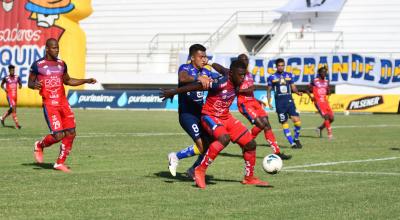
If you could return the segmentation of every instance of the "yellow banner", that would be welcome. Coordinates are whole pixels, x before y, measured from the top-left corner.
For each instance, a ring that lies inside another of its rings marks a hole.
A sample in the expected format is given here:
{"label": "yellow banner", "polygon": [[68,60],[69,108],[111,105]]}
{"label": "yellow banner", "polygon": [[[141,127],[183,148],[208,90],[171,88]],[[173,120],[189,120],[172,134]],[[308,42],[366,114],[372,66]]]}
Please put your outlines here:
{"label": "yellow banner", "polygon": [[[329,96],[329,102],[331,107],[334,112],[342,112],[346,111],[353,112],[366,112],[389,113],[397,113],[398,111],[400,99],[400,95],[341,95],[333,94]],[[303,96],[298,96],[294,94],[293,96],[297,109],[300,111],[310,112],[317,111],[314,104],[306,94],[303,94]]]}

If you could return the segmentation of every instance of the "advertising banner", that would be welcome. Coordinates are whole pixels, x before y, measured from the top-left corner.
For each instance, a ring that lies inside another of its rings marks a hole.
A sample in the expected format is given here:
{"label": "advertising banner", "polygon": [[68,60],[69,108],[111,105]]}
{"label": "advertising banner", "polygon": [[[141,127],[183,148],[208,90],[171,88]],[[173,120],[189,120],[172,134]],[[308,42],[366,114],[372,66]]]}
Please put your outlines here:
{"label": "advertising banner", "polygon": [[[400,87],[400,59],[389,59],[370,56],[365,56],[357,54],[331,54],[329,55],[311,55],[293,56],[281,57],[285,60],[286,66],[285,71],[294,74],[294,82],[298,85],[307,85],[316,77],[318,68],[325,66],[329,69],[328,77],[331,85],[338,85],[345,84],[365,86],[384,89]],[[266,84],[267,77],[275,72],[275,58],[249,57],[249,70],[253,75],[255,82],[261,84]],[[236,59],[236,55],[215,55],[208,58],[228,68],[232,60]],[[180,55],[180,64],[187,63],[187,55]]]}
{"label": "advertising banner", "polygon": [[71,107],[76,108],[94,108],[117,109],[126,109],[130,108],[145,109],[164,109],[166,106],[166,102],[161,100],[158,96],[159,96],[159,90],[135,90],[131,91],[115,90],[70,90],[68,94],[68,100]]}
{"label": "advertising banner", "polygon": [[[45,52],[45,43],[47,39],[52,38],[59,40],[60,50],[59,57],[67,63],[70,76],[74,78],[85,78],[86,48],[86,37],[79,25],[79,21],[92,14],[91,0],[60,0],[56,1],[36,0],[3,0],[0,6],[0,77],[3,78],[8,74],[8,65],[12,65],[16,66],[15,73],[22,79],[23,88],[19,93],[19,104],[24,105],[41,105],[41,100],[37,92],[26,88],[28,79],[30,66],[34,61],[43,57]],[[6,99],[1,99],[0,104],[7,105]]]}
{"label": "advertising banner", "polygon": [[[400,99],[400,95],[341,95],[333,94],[329,96],[329,102],[331,107],[333,111],[338,112],[342,112],[346,111],[353,112],[364,112],[387,113],[397,113],[398,111]],[[297,109],[300,111],[310,112],[317,111],[314,104],[307,95],[300,96],[294,95],[293,96]]]}

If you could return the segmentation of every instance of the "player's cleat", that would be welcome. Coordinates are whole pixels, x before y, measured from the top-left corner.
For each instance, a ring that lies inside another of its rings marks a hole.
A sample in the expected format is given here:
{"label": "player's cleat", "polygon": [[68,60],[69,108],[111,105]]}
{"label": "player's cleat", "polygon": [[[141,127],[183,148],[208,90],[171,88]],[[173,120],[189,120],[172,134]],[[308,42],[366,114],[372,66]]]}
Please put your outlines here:
{"label": "player's cleat", "polygon": [[55,170],[59,170],[66,173],[70,173],[71,171],[67,166],[63,164],[59,164],[55,163],[53,167]]}
{"label": "player's cleat", "polygon": [[34,157],[36,162],[39,163],[43,163],[43,149],[44,148],[40,147],[39,143],[41,142],[37,141],[36,141],[34,145]]}
{"label": "player's cleat", "polygon": [[194,180],[195,180],[194,172],[194,168],[193,167],[189,168],[186,172],[186,175],[190,178]]}
{"label": "player's cleat", "polygon": [[5,127],[5,125],[3,117],[0,117],[0,121],[2,126]]}
{"label": "player's cleat", "polygon": [[322,130],[323,129],[317,128],[316,127],[315,131],[317,135],[317,137],[322,138],[323,137]]}
{"label": "player's cleat", "polygon": [[296,145],[297,147],[295,148],[300,149],[303,147],[301,143],[300,144],[300,140],[296,139],[298,140],[295,140]]}
{"label": "player's cleat", "polygon": [[251,177],[245,177],[241,183],[245,185],[251,185],[264,186],[268,186],[269,184],[270,183],[261,180],[254,176],[249,176]]}
{"label": "player's cleat", "polygon": [[205,176],[205,169],[202,168],[198,166],[198,167],[195,168],[194,172],[195,182],[198,187],[202,189],[204,189],[206,187]]}
{"label": "player's cleat", "polygon": [[291,146],[292,149],[297,149],[298,148],[296,144],[297,143],[293,143]]}
{"label": "player's cleat", "polygon": [[168,154],[169,165],[168,167],[171,174],[171,175],[175,177],[176,176],[176,172],[178,164],[179,164],[179,159],[177,157],[175,152],[173,152]]}
{"label": "player's cleat", "polygon": [[21,129],[23,127],[19,125],[15,127],[18,129]]}
{"label": "player's cleat", "polygon": [[283,160],[288,160],[292,158],[292,156],[290,155],[285,155],[284,153],[275,154],[278,156]]}

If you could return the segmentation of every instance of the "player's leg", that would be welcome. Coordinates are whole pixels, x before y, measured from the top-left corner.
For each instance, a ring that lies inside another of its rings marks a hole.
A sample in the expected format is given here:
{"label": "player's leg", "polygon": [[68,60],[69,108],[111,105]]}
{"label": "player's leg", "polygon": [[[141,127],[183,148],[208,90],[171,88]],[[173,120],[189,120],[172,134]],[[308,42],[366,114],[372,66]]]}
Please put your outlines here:
{"label": "player's leg", "polygon": [[[18,118],[16,112],[16,105],[13,105],[12,108],[12,114],[11,112],[12,116],[13,120],[14,120],[15,126],[17,129],[21,129],[22,128],[19,124]],[[16,100],[14,103],[16,104]]]}
{"label": "player's leg", "polygon": [[254,125],[254,127],[250,130],[251,134],[253,137],[254,140],[258,135],[264,128],[265,127],[255,124],[257,116],[254,111],[250,104],[242,103],[239,106],[239,111],[243,116],[247,118],[250,123]]}
{"label": "player's leg", "polygon": [[299,139],[301,127],[301,122],[299,114],[296,109],[295,104],[292,102],[289,106],[288,112],[291,119],[294,125],[294,130],[293,128],[294,134],[294,142],[295,142],[297,147],[295,148],[302,148],[302,145]]}
{"label": "player's leg", "polygon": [[56,108],[47,106],[43,106],[43,109],[44,117],[49,128],[50,132],[50,134],[46,135],[42,140],[38,141],[35,142],[34,147],[34,157],[37,163],[43,163],[43,149],[49,147],[55,143],[57,143],[63,139],[64,135],[63,128],[61,122],[61,118],[60,113]]}
{"label": "player's leg", "polygon": [[238,144],[242,149],[243,157],[245,164],[245,175],[243,179],[242,184],[255,185],[267,186],[268,183],[260,180],[254,176],[254,169],[256,162],[256,143],[252,136],[247,129],[243,124],[233,117],[231,117],[227,124],[228,131],[231,139],[233,142]]}
{"label": "player's leg", "polygon": [[205,115],[201,119],[202,125],[206,132],[210,135],[214,137],[214,141],[210,145],[207,150],[202,161],[201,161],[200,165],[195,168],[195,181],[197,186],[204,189],[206,185],[205,180],[205,174],[208,167],[216,158],[221,151],[229,144],[230,140],[229,134],[224,126],[224,122],[218,118]]}
{"label": "player's leg", "polygon": [[278,120],[281,125],[283,132],[285,136],[292,148],[296,148],[297,146],[294,141],[292,136],[291,131],[290,131],[288,122],[287,122],[289,118],[285,108],[277,108]]}
{"label": "player's leg", "polygon": [[322,124],[318,127],[317,127],[315,131],[316,131],[317,136],[321,138],[323,137],[322,132],[325,127],[326,127],[325,124],[326,126],[325,119],[325,114],[326,114],[323,110],[320,105],[320,103],[316,102],[315,101],[315,106],[323,120]]}
{"label": "player's leg", "polygon": [[277,143],[275,136],[272,130],[272,128],[268,119],[268,116],[264,115],[266,116],[260,117],[258,119],[264,126],[264,135],[266,140],[267,140],[271,147],[273,151],[273,153],[278,155],[283,160],[287,160],[291,159],[292,156],[291,155],[287,155],[282,152],[278,144]]}
{"label": "player's leg", "polygon": [[0,121],[3,127],[5,126],[4,122],[7,117],[11,114],[12,114],[12,103],[8,96],[7,95],[7,100],[9,104],[9,109],[0,117]]}
{"label": "player's leg", "polygon": [[71,109],[70,106],[63,106],[61,111],[61,119],[62,125],[64,129],[64,137],[63,137],[61,142],[59,155],[55,164],[54,165],[54,169],[63,171],[64,172],[70,172],[69,168],[65,165],[65,162],[70,153],[72,149],[73,143],[74,140],[76,135],[75,128],[76,127],[74,114]]}
{"label": "player's leg", "polygon": [[326,129],[327,127],[328,139],[332,139],[333,138],[332,129],[331,125],[334,120],[334,116],[333,112],[330,107],[328,103],[326,106],[326,114],[324,116],[325,121],[324,122]]}
{"label": "player's leg", "polygon": [[194,142],[194,144],[188,146],[176,152],[172,152],[168,154],[168,158],[169,164],[168,168],[172,176],[176,176],[176,171],[179,164],[179,160],[197,155],[200,155],[203,151],[203,145],[201,137],[201,133],[200,118],[192,114],[183,113],[179,115],[179,122],[181,126],[192,139]]}

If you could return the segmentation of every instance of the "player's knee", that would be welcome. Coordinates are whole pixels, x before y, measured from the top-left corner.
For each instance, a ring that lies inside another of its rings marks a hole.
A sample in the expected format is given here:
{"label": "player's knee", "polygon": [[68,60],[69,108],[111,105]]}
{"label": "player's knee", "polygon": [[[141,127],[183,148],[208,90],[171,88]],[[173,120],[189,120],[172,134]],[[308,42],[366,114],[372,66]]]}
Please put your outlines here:
{"label": "player's knee", "polygon": [[329,119],[331,123],[334,121],[334,117],[332,115]]}
{"label": "player's knee", "polygon": [[71,130],[66,130],[65,132],[65,136],[75,137],[76,135],[75,129],[69,129]]}
{"label": "player's knee", "polygon": [[58,141],[59,141],[63,139],[65,135],[64,132],[60,132],[53,134],[53,137]]}
{"label": "player's knee", "polygon": [[265,123],[260,119],[262,118],[256,118],[254,122],[256,123],[254,123],[258,128],[263,129],[265,128]]}
{"label": "player's knee", "polygon": [[330,120],[330,116],[328,115],[324,115],[324,119],[326,120]]}
{"label": "player's knee", "polygon": [[218,137],[218,141],[224,146],[227,146],[229,144],[230,140],[230,139],[229,135],[222,135]]}
{"label": "player's knee", "polygon": [[11,114],[13,110],[11,109],[13,108],[9,108],[8,113],[9,114]]}
{"label": "player's knee", "polygon": [[264,125],[264,130],[270,130],[271,128],[271,126],[267,117],[264,117],[263,120],[265,127]]}
{"label": "player's knee", "polygon": [[251,151],[256,149],[256,141],[255,143],[254,139],[252,140],[248,143],[245,145],[243,149],[246,151]]}
{"label": "player's knee", "polygon": [[14,107],[11,108],[12,113],[16,113],[16,108]]}

